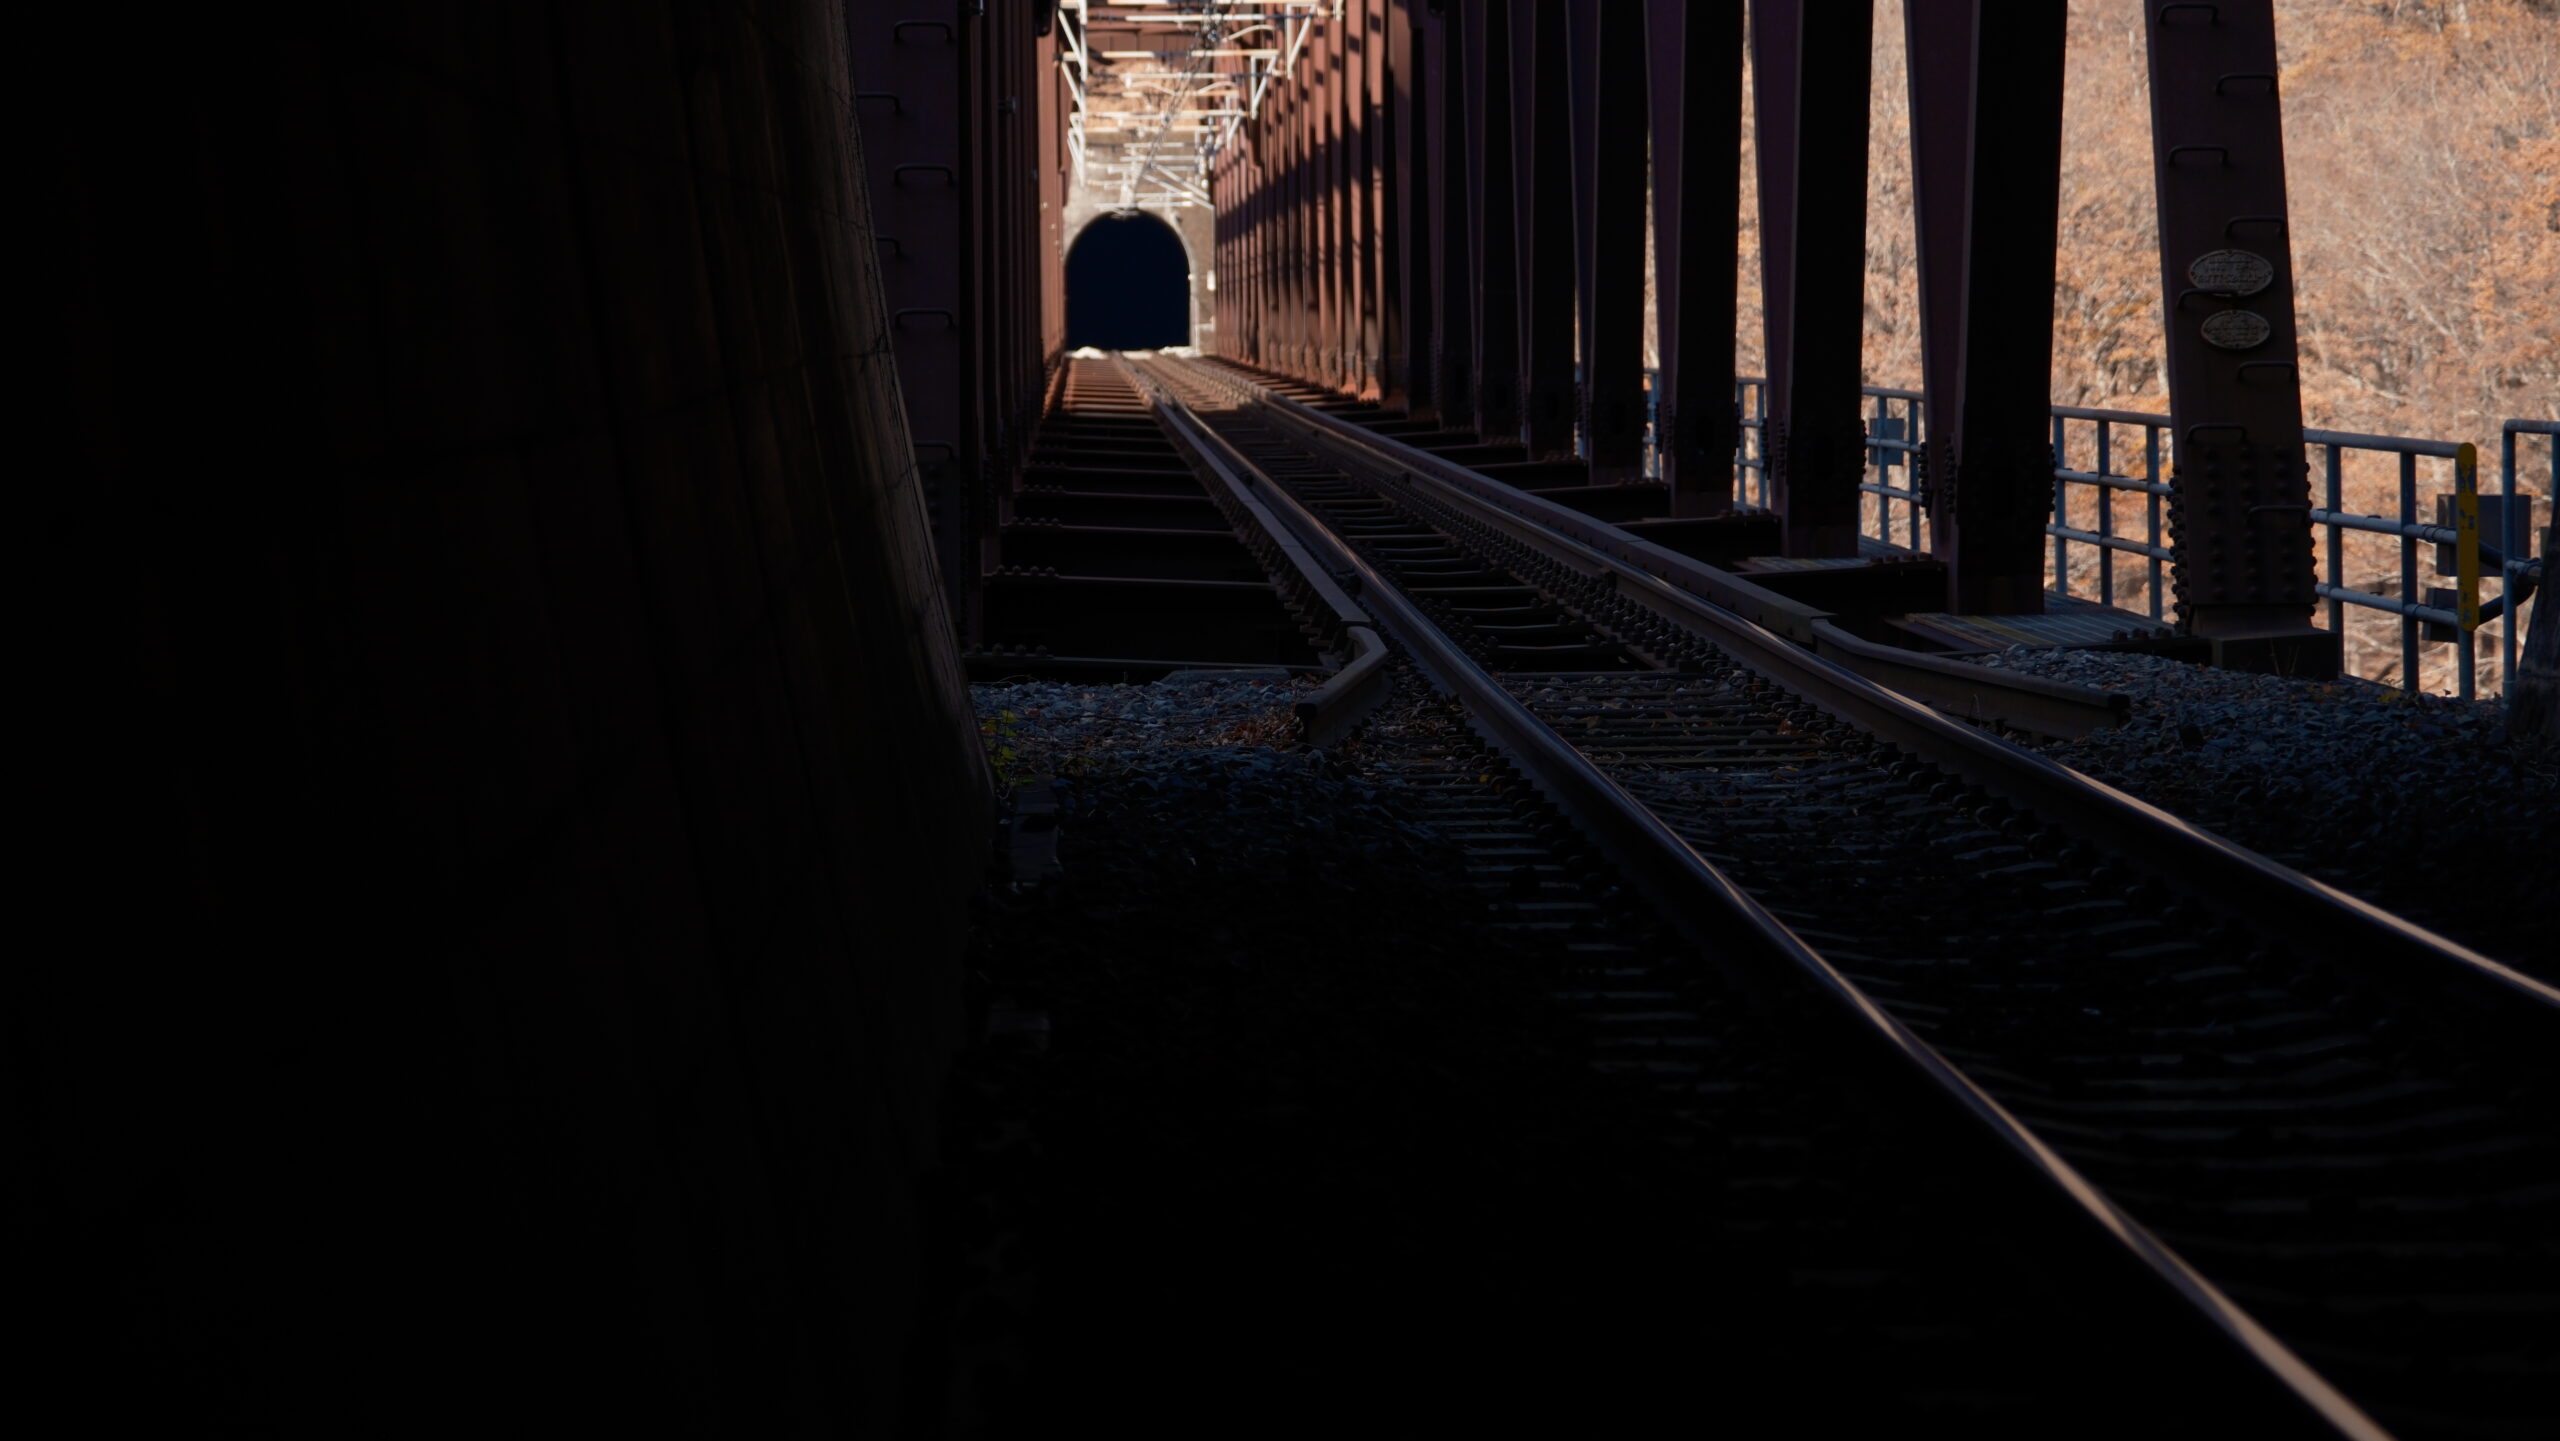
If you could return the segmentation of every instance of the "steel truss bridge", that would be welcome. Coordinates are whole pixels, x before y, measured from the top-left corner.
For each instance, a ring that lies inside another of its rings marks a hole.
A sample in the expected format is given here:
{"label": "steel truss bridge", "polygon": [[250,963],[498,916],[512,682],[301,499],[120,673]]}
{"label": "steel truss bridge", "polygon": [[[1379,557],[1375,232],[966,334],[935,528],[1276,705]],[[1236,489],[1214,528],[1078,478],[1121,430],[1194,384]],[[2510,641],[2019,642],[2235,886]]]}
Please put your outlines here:
{"label": "steel truss bridge", "polygon": [[[1059,384],[1068,217],[1108,211],[1215,216],[1194,273],[1204,350],[1407,416],[1418,428],[1545,483],[1658,489],[1611,505],[1685,535],[1775,518],[1774,557],[1802,566],[1935,576],[1948,616],[2030,618],[2049,612],[2048,545],[2098,544],[2104,561],[2167,565],[2151,605],[2216,664],[2334,674],[2346,606],[2396,614],[2413,675],[2420,636],[2459,639],[2468,689],[2474,629],[2533,581],[2531,515],[2509,463],[2482,540],[2477,473],[2467,448],[2327,435],[2331,485],[2315,490],[2302,409],[2272,0],[2139,0],[2148,51],[2169,415],[2146,418],[2161,464],[2135,474],[2074,460],[2049,392],[2067,5],[1907,0],[1907,46],[1924,372],[1898,416],[1860,386],[1872,12],[1869,0],[1313,0],[974,0],[940,7],[848,0],[864,146],[918,461],[933,484],[943,563],[965,628],[1035,422]],[[2377,519],[2343,514],[2333,480],[2342,447],[2456,465],[2458,506]],[[1752,69],[1766,376],[1733,374],[1745,55]],[[2335,567],[2342,529],[2396,536],[2407,572],[2396,596],[2358,590]],[[2149,534],[2071,523],[2071,484],[2150,495]],[[2419,594],[2418,556],[2471,545],[2455,587]],[[1900,499],[1912,523],[1900,539],[1861,520]],[[2551,426],[2511,423],[2506,448]]]}

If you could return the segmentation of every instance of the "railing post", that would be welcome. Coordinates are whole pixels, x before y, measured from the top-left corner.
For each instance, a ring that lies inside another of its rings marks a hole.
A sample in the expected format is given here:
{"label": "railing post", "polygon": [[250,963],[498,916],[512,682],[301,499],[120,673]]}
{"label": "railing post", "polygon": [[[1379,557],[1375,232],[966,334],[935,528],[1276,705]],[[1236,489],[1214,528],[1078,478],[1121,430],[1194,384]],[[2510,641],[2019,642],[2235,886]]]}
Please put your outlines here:
{"label": "railing post", "polygon": [[2052,587],[2058,594],[2069,595],[2071,591],[2068,563],[2067,538],[2060,532],[2070,526],[2067,504],[2067,484],[2060,473],[2065,467],[2066,443],[2066,421],[2058,414],[2051,419],[2051,462],[2052,510],[2057,526],[2052,541],[2054,575]]}
{"label": "railing post", "polygon": [[[2162,481],[2161,452],[2162,427],[2155,424],[2146,429],[2146,481],[2155,488],[2146,493],[2146,540],[2155,552],[2162,548],[2162,518],[2161,496],[2156,488]],[[2165,618],[2166,598],[2164,592],[2162,562],[2155,553],[2148,558],[2148,576],[2150,595],[2150,615],[2157,621]]]}
{"label": "railing post", "polygon": [[[1878,520],[1876,537],[1890,546],[1893,534],[1890,498],[1879,493],[1875,498]],[[1882,423],[1887,416],[1888,398],[1879,393],[1874,399],[1868,430],[1871,438],[1882,431]],[[1879,484],[1883,484],[1887,468],[1882,462],[1881,453],[1869,448],[1869,462],[1877,472]],[[1864,500],[1861,504],[1861,529],[1863,534]]]}
{"label": "railing post", "polygon": [[[2329,630],[2340,638],[2342,665],[2345,652],[2345,603],[2335,592],[2345,584],[2342,549],[2343,529],[2333,520],[2327,527],[2325,548],[2328,583],[2332,591],[2329,606]],[[2325,446],[2324,487],[2324,510],[2333,517],[2342,511],[2342,472],[2341,449],[2336,443]]]}
{"label": "railing post", "polygon": [[[2113,474],[2111,455],[2111,422],[2101,419],[2096,422],[2094,474],[2102,478],[2097,493],[2099,505],[2097,529],[2105,540],[2113,539],[2112,516],[2114,490],[2104,482]],[[2101,542],[2098,554],[2100,573],[2100,603],[2113,606],[2112,554],[2113,546]]]}
{"label": "railing post", "polygon": [[2457,450],[2455,504],[2458,601],[2459,607],[2459,695],[2466,701],[2474,698],[2476,688],[2476,662],[2475,633],[2479,624],[2479,529],[2476,446],[2464,441]]}
{"label": "railing post", "polygon": [[[2502,606],[2500,687],[2503,693],[2511,690],[2516,669],[2519,613],[2512,597],[2514,580],[2508,569],[2517,555],[2518,529],[2516,517],[2517,433],[2511,421],[2501,426],[2501,522],[2500,551],[2502,558],[2500,573],[2501,595],[2507,598]],[[2560,437],[2555,437],[2554,452],[2560,455]]]}
{"label": "railing post", "polygon": [[2416,537],[2408,532],[2417,517],[2416,483],[2417,455],[2403,450],[2400,454],[2399,501],[2401,564],[2400,599],[2403,605],[2401,616],[2404,689],[2413,692],[2420,689],[2418,676],[2420,626],[2418,618],[2406,608],[2418,600],[2420,575]]}

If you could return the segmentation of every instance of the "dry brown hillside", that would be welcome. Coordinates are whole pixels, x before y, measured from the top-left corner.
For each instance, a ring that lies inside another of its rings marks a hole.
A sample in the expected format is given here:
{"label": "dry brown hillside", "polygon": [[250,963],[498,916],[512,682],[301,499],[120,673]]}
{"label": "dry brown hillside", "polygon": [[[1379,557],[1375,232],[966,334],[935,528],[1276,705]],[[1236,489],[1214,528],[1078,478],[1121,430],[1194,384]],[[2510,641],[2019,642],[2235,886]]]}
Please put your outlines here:
{"label": "dry brown hillside", "polygon": [[[2560,0],[2277,0],[2306,413],[2315,428],[2474,441],[2492,458],[2502,417],[2560,418]],[[2138,0],[2072,0],[2053,391],[2058,404],[2165,410],[2142,15]],[[1869,384],[1916,386],[1920,378],[1901,0],[1879,0],[1875,24],[1865,369]],[[1760,368],[1757,228],[1746,105],[1738,364],[1748,374]],[[2363,675],[2398,678],[2397,620],[2374,612],[2351,625],[2351,665]],[[2379,513],[2397,509],[2391,461],[2349,459],[2347,508]],[[2394,544],[2360,536],[2346,550],[2351,586],[2396,588]],[[2428,680],[2445,684],[2445,648],[2430,647]],[[2148,604],[2120,568],[2119,604]],[[2424,487],[2448,483],[2431,464]],[[2119,525],[2140,526],[2128,507]]]}

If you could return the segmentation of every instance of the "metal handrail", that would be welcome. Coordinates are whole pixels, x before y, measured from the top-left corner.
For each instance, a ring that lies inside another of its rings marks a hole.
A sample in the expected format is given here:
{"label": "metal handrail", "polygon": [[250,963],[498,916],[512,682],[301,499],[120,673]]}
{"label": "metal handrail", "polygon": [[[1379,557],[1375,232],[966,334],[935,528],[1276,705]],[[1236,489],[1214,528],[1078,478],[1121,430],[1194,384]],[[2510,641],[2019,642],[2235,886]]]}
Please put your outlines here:
{"label": "metal handrail", "polygon": [[[2328,601],[2329,630],[2344,636],[2348,605],[2399,616],[2401,635],[2401,689],[2419,689],[2422,626],[2452,627],[2459,652],[2457,681],[2460,697],[2471,700],[2476,693],[2476,655],[2474,633],[2457,610],[2426,604],[2421,597],[2418,548],[2423,543],[2446,543],[2458,539],[2450,531],[2419,521],[2417,493],[2418,461],[2423,458],[2460,460],[2466,447],[2455,443],[2305,428],[2305,444],[2323,451],[2323,505],[2312,508],[2311,522],[2328,528],[2324,547],[2326,578],[2315,585],[2316,594]],[[2343,455],[2350,450],[2395,455],[2398,461],[2399,515],[2395,518],[2355,515],[2343,505]],[[2399,540],[2399,597],[2380,596],[2346,584],[2343,533],[2348,530],[2385,535]]]}
{"label": "metal handrail", "polygon": [[[2544,436],[2550,468],[2543,504],[2560,504],[2560,419],[2509,419],[2502,422],[2500,438],[2501,530],[2498,541],[2502,590],[2507,612],[2501,630],[2501,678],[2504,685],[2516,674],[2522,626],[2516,607],[2529,585],[2525,575],[2529,568],[2538,570],[2538,564],[2519,552],[2529,552],[2533,539],[2523,522],[2517,500],[2518,436],[2531,435]],[[2547,615],[2541,623],[2556,623]]]}
{"label": "metal handrail", "polygon": [[[2431,629],[2457,646],[2457,693],[2472,698],[2477,690],[2476,626],[2501,618],[2501,678],[2514,674],[2519,640],[2512,604],[2529,592],[2540,574],[2518,500],[2519,437],[2542,436],[2550,441],[2551,493],[2560,496],[2560,420],[2509,419],[2500,432],[2500,523],[2497,535],[2471,537],[2419,515],[2416,473],[2418,460],[2459,460],[2460,442],[2307,428],[2303,443],[2324,453],[2325,504],[2310,507],[2308,520],[2325,530],[2326,574],[2314,591],[2326,603],[2328,628],[2343,635],[2349,606],[2394,615],[2402,621],[2401,687],[2414,691],[2419,685],[2418,645]],[[2116,605],[2115,558],[2123,555],[2145,564],[2150,617],[2165,621],[2169,592],[2163,567],[2177,558],[2167,538],[2162,502],[2175,493],[2165,476],[2163,436],[2173,424],[2167,415],[2110,408],[2056,405],[2049,407],[2055,454],[2053,515],[2047,523],[2054,587],[2072,596],[2072,547],[2086,545],[2097,551],[2097,602]],[[1878,499],[1861,520],[1863,533],[1887,543],[1925,550],[1922,529],[1932,498],[1922,482],[1899,486],[1886,477],[1894,465],[1926,454],[1924,392],[1901,387],[1863,386],[1872,479],[1861,481],[1860,492]],[[2502,591],[2466,624],[2459,609],[2425,602],[2418,589],[2418,546],[2474,546]],[[1738,425],[1734,464],[1736,498],[1766,507],[1768,503],[1766,381],[1762,376],[1736,376],[1734,395]],[[2396,456],[2403,472],[2397,517],[2356,515],[2343,509],[2344,456],[2350,452]],[[2401,597],[2384,596],[2346,584],[2342,540],[2347,531],[2387,536],[2401,541]],[[2111,497],[2118,492],[2145,497],[2142,532],[2120,535]],[[2138,475],[2115,470],[2118,429],[2142,431],[2143,469]],[[2096,491],[2095,527],[2071,523],[2072,487]],[[1648,474],[1657,474],[1662,439],[1649,404]],[[2084,427],[2093,460],[2085,469],[2071,464],[2075,428]],[[1894,525],[1895,505],[1902,507],[1903,525]]]}

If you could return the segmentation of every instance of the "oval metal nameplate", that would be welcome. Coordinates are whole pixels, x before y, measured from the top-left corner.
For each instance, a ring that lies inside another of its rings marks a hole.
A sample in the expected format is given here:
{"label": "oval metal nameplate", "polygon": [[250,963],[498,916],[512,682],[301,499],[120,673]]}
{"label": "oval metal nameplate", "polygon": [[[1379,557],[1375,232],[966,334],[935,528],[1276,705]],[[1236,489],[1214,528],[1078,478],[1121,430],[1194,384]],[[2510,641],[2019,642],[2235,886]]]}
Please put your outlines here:
{"label": "oval metal nameplate", "polygon": [[2264,256],[2241,249],[2218,249],[2199,256],[2190,265],[2188,275],[2191,284],[2202,291],[2246,297],[2257,294],[2272,284],[2274,269],[2272,262]]}
{"label": "oval metal nameplate", "polygon": [[2201,336],[2209,344],[2225,350],[2243,351],[2255,348],[2269,340],[2272,326],[2264,317],[2253,312],[2237,309],[2226,309],[2207,317],[2201,324]]}

